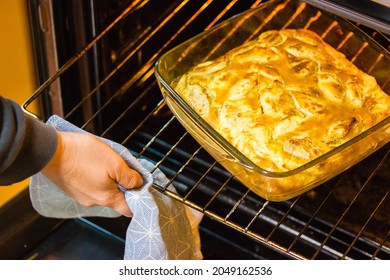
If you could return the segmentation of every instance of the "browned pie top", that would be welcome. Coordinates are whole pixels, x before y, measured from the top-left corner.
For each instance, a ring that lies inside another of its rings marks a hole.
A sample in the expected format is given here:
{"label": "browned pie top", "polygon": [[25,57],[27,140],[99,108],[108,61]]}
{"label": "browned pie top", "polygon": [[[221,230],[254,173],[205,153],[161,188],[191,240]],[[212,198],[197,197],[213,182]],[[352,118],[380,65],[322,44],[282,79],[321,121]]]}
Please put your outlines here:
{"label": "browned pie top", "polygon": [[284,30],[280,31],[268,31],[261,34],[257,40],[250,41],[232,50],[218,59],[201,63],[180,78],[175,89],[188,103],[202,117],[234,146],[260,167],[274,171],[286,171],[300,166],[354,137],[386,117],[390,115],[390,97],[380,89],[374,78],[361,71],[337,51],[327,44],[316,33],[306,30]]}

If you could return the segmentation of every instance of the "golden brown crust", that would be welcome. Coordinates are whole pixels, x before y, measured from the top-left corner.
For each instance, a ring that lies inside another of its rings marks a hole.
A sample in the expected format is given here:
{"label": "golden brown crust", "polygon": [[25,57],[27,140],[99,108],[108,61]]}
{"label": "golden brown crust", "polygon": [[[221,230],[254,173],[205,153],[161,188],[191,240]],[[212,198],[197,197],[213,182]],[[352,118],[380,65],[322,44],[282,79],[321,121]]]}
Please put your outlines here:
{"label": "golden brown crust", "polygon": [[327,44],[316,33],[306,30],[265,31],[257,40],[248,42],[217,59],[199,64],[181,77],[175,89],[209,124],[239,150],[260,167],[272,171],[285,171],[294,169],[306,163],[349,140],[390,115],[390,97],[380,89],[374,78],[361,71],[336,50]]}

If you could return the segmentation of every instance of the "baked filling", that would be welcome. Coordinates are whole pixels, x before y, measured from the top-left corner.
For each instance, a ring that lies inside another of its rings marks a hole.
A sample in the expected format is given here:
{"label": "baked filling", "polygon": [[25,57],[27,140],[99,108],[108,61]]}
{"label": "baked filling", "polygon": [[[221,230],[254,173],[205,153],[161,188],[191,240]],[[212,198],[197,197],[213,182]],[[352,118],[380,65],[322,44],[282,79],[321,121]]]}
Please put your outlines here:
{"label": "baked filling", "polygon": [[361,71],[342,54],[323,41],[316,33],[301,29],[263,32],[256,40],[250,41],[230,51],[216,60],[204,62],[194,67],[177,81],[175,89],[198,114],[203,118],[220,134],[247,157],[260,167],[270,171],[286,171],[294,169],[316,158],[356,136],[390,115],[390,96],[383,92],[373,77]]}

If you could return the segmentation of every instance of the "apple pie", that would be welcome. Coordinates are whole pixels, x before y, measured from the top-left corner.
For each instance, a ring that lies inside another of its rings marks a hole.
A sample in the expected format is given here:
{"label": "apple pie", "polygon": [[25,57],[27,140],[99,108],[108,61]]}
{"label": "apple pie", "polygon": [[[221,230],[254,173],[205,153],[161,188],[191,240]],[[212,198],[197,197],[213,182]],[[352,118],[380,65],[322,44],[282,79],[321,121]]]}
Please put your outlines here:
{"label": "apple pie", "polygon": [[278,172],[292,170],[314,159],[353,138],[390,115],[390,97],[378,85],[375,78],[361,71],[342,54],[326,43],[314,32],[302,29],[277,30],[263,32],[256,40],[249,41],[214,60],[204,62],[194,67],[178,79],[174,88],[197,113],[238,150],[258,166],[266,170]]}

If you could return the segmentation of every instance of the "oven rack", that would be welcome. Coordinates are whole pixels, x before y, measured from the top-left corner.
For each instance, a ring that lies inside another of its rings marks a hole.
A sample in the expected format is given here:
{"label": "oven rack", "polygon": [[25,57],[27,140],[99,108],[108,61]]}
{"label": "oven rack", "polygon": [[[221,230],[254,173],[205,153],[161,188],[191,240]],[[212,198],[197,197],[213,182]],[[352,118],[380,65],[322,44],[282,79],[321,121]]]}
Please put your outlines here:
{"label": "oven rack", "polygon": [[[176,44],[193,35],[196,30],[190,30],[202,17],[202,24],[199,28],[207,29],[236,12],[238,1],[226,1],[218,6],[211,0],[198,5],[191,1],[175,1],[166,10],[166,17],[162,17],[146,28],[132,35],[131,44],[118,47],[109,58],[112,63],[111,68],[102,70],[87,91],[81,90],[78,100],[63,112],[62,116],[78,126],[99,136],[109,138],[127,147],[135,157],[148,159],[164,172],[176,189],[177,193],[169,191],[166,185],[154,185],[164,194],[202,212],[207,216],[279,252],[284,258],[301,259],[390,259],[389,194],[390,190],[388,174],[390,145],[385,146],[370,157],[316,189],[291,200],[277,203],[264,200],[247,189],[222,167],[184,130],[165,104],[154,77],[154,64],[157,58]],[[95,56],[90,54],[98,52],[117,34],[118,26],[125,24],[129,17],[152,5],[149,1],[134,1],[80,51],[70,59],[39,87],[23,105],[24,111],[44,121],[48,116],[36,116],[27,108],[34,102],[40,102],[51,95],[55,82],[64,83],[66,73],[80,73],[81,64],[96,64],[96,59],[103,65],[108,55]],[[389,40],[383,33],[370,31],[374,39],[389,48]],[[247,1],[247,8],[256,6],[262,1]],[[179,17],[184,15],[183,24],[174,23]],[[207,22],[203,16],[206,12],[213,15]],[[62,90],[62,99],[73,93]],[[173,24],[177,29],[171,31]]]}

